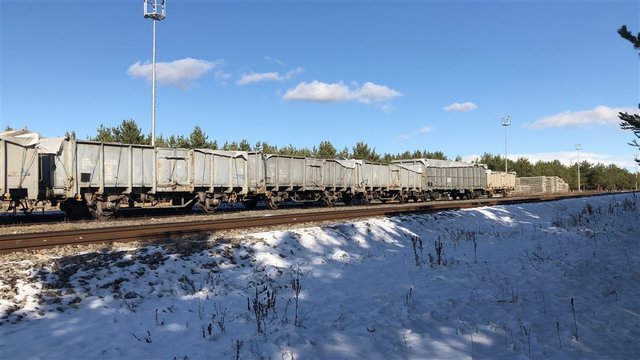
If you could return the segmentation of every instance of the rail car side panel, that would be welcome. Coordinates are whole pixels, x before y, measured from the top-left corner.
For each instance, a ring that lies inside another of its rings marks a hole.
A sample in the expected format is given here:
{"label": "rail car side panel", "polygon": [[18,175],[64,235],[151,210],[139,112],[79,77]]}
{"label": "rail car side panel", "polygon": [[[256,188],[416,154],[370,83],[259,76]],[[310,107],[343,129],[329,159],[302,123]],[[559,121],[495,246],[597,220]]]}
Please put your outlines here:
{"label": "rail car side panel", "polygon": [[154,182],[155,149],[151,147],[133,147],[132,150],[131,172],[132,182],[132,187],[146,189],[152,187]]}
{"label": "rail car side panel", "polygon": [[324,169],[325,161],[322,159],[305,158],[304,178],[305,190],[325,190],[324,177]]}
{"label": "rail car side panel", "polygon": [[387,164],[374,163],[364,161],[360,166],[360,178],[359,185],[369,190],[374,189],[387,189],[389,186],[390,177],[389,170],[389,165]]}
{"label": "rail car side panel", "polygon": [[154,163],[154,148],[150,146],[67,140],[63,143],[62,159],[56,159],[56,166],[54,178],[55,188],[64,188],[67,196],[88,192],[95,192],[105,194],[128,194],[134,192],[145,192],[153,187]]}
{"label": "rail car side panel", "polygon": [[332,160],[327,160],[327,164],[333,164],[333,186],[337,191],[356,190],[358,187],[358,179],[356,162],[353,160],[348,160],[330,159]]}
{"label": "rail car side panel", "polygon": [[325,185],[328,190],[335,190],[337,186],[336,183],[336,167],[340,165],[334,160],[326,160],[325,163],[323,173],[324,181]]}
{"label": "rail car side panel", "polygon": [[400,186],[405,190],[413,190],[411,191],[421,190],[422,180],[422,169],[420,165],[414,164],[397,164],[393,165],[397,168],[399,174]]}
{"label": "rail car side panel", "polygon": [[302,158],[296,158],[282,157],[279,159],[281,167],[289,167],[288,172],[290,175],[290,187],[301,187],[304,191],[305,181],[305,173],[306,159]]}
{"label": "rail car side panel", "polygon": [[263,154],[256,152],[252,152],[247,154],[247,180],[248,192],[255,194],[264,194],[265,190],[266,180],[265,163]]}
{"label": "rail car side panel", "polygon": [[234,191],[240,194],[246,194],[248,190],[248,182],[247,171],[248,163],[246,153],[242,152],[211,151],[211,155],[213,160],[213,182],[212,186],[215,191],[220,190],[226,192]]}
{"label": "rail car side panel", "polygon": [[38,152],[35,146],[23,146],[7,141],[2,141],[0,147],[2,148],[0,156],[2,164],[2,195],[9,193],[13,199],[36,199],[38,196],[40,174]]}
{"label": "rail car side panel", "polygon": [[193,155],[193,168],[194,174],[193,178],[194,182],[194,188],[200,188],[206,189],[209,191],[213,191],[213,154],[206,152],[201,151],[196,149]]}
{"label": "rail car side panel", "polygon": [[324,167],[325,161],[321,159],[276,155],[265,155],[264,165],[266,169],[266,185],[270,188],[280,190],[290,190],[317,191],[324,190],[325,186],[324,179]]}
{"label": "rail car side panel", "polygon": [[7,192],[8,188],[7,186],[6,167],[7,162],[6,155],[7,154],[6,149],[6,142],[0,138],[0,196],[4,196]]}
{"label": "rail car side panel", "polygon": [[157,176],[156,181],[156,192],[193,192],[193,182],[191,168],[193,161],[193,151],[185,149],[165,148],[157,148],[156,171]]}

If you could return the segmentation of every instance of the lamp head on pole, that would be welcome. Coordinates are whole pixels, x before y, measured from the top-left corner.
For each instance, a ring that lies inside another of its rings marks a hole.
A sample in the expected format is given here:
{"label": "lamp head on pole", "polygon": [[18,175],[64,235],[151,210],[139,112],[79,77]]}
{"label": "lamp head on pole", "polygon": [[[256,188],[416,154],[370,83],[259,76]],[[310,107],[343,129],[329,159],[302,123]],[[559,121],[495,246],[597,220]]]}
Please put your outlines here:
{"label": "lamp head on pole", "polygon": [[576,150],[579,151],[582,149],[582,145],[580,144],[576,144],[575,147]]}
{"label": "lamp head on pole", "polygon": [[502,126],[507,126],[511,125],[511,117],[508,115],[502,117]]}
{"label": "lamp head on pole", "polygon": [[165,0],[144,0],[144,18],[150,18],[158,21],[162,20],[166,17]]}

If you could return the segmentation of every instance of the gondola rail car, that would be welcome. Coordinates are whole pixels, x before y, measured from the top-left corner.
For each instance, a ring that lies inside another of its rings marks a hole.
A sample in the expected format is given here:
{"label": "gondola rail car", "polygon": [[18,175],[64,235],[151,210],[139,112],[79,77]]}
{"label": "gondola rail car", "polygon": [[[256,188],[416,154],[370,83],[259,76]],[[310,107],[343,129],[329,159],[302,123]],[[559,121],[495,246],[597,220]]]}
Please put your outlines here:
{"label": "gondola rail car", "polygon": [[487,186],[486,190],[489,197],[497,194],[503,196],[503,197],[516,190],[516,172],[499,172],[487,170]]}
{"label": "gondola rail car", "polygon": [[389,163],[378,163],[355,159],[324,159],[253,152],[171,148],[80,140],[72,138],[42,138],[38,134],[24,131],[0,133],[0,180],[3,210],[20,209],[29,213],[39,204],[57,205],[71,217],[89,216],[109,217],[115,214],[121,206],[155,205],[161,202],[188,208],[196,205],[206,212],[212,211],[221,204],[243,203],[247,208],[254,208],[260,202],[264,202],[271,208],[276,208],[282,203],[321,203],[331,206],[338,201],[350,204],[354,199],[364,203],[395,201],[402,202],[454,198],[467,198],[511,191],[515,174],[507,174],[505,179],[492,180],[496,173],[487,172],[485,165],[429,159],[400,160]]}
{"label": "gondola rail car", "polygon": [[0,133],[0,208],[4,211],[15,211],[20,210],[26,213],[30,213],[37,207],[43,208],[48,199],[52,199],[51,178],[51,170],[54,158],[60,147],[63,139],[59,138],[42,138],[36,133],[26,130],[8,131]]}
{"label": "gondola rail car", "polygon": [[87,209],[94,217],[110,217],[125,203],[132,207],[137,203],[154,205],[162,201],[177,206],[189,207],[199,203],[204,211],[210,211],[223,202],[234,203],[242,199],[247,192],[247,153],[201,149],[191,149],[169,148],[113,143],[104,143],[71,139],[64,139],[62,154],[57,159],[54,171],[54,194],[62,200],[61,209],[69,213],[77,213]]}
{"label": "gondola rail car", "polygon": [[487,169],[485,165],[481,164],[433,159],[410,159],[392,161],[392,164],[396,164],[402,166],[410,166],[421,174],[419,184],[405,193],[407,197],[416,200],[420,199],[425,200],[432,200],[444,198],[477,198],[486,194],[487,182]]}

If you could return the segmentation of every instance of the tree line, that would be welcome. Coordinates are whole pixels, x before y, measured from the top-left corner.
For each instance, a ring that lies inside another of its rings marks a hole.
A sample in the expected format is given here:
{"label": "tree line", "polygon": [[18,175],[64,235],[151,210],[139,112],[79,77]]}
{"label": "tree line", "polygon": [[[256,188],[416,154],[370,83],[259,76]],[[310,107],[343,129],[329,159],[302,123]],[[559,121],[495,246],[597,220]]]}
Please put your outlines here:
{"label": "tree line", "polygon": [[[578,167],[580,170],[580,188],[584,190],[612,190],[635,189],[636,179],[636,174],[612,164],[606,165],[599,163],[594,164],[585,160],[568,166],[562,163],[558,160],[546,161],[538,161],[533,163],[527,158],[521,157],[516,160],[508,160],[508,170],[516,172],[518,177],[541,176],[558,176],[564,179],[569,185],[571,189],[578,189]],[[505,162],[505,158],[499,155],[485,153],[475,162],[487,165],[489,169],[496,171],[504,171]]]}
{"label": "tree line", "polygon": [[[238,141],[225,142],[220,146],[216,140],[210,140],[208,136],[198,125],[188,136],[181,135],[164,137],[161,133],[156,139],[156,146],[163,147],[190,148],[201,148],[217,150],[238,151],[257,151],[270,154],[322,158],[333,158],[338,157],[362,159],[370,161],[387,163],[396,160],[416,158],[424,158],[461,161],[461,156],[451,160],[441,151],[434,152],[417,150],[393,154],[381,154],[364,142],[358,142],[350,148],[346,147],[340,150],[336,149],[330,141],[324,140],[311,148],[299,148],[290,144],[282,147],[258,140],[253,146],[245,139]],[[610,190],[635,189],[636,176],[627,170],[614,165],[593,164],[585,160],[579,164],[565,165],[558,160],[532,162],[526,158],[522,157],[515,160],[508,160],[508,169],[517,173],[519,177],[536,176],[558,176],[564,179],[573,190],[578,188],[578,167],[580,168],[581,188],[585,190]],[[97,135],[88,139],[95,141],[114,142],[138,144],[151,144],[150,136],[143,134],[141,129],[132,118],[114,127],[106,127],[102,124],[97,130]],[[497,171],[504,170],[505,161],[503,156],[486,153],[474,162],[487,165],[490,170]]]}
{"label": "tree line", "polygon": [[[199,126],[195,126],[193,130],[188,136],[182,135],[171,135],[166,137],[162,134],[156,137],[155,145],[159,147],[188,148],[196,148],[231,151],[257,151],[271,154],[323,158],[333,158],[338,157],[362,159],[375,162],[388,162],[399,159],[418,158],[427,158],[447,160],[445,154],[440,151],[433,152],[416,150],[395,154],[381,154],[364,142],[357,142],[350,150],[347,146],[340,150],[336,149],[330,141],[324,140],[312,148],[296,147],[291,144],[282,147],[262,141],[258,141],[253,145],[245,139],[238,141],[225,142],[221,145],[215,140],[210,140],[208,136]],[[142,130],[133,119],[129,119],[114,127],[106,127],[101,124],[97,130],[96,136],[87,138],[93,141],[126,143],[135,144],[151,144],[150,135],[145,135]]]}

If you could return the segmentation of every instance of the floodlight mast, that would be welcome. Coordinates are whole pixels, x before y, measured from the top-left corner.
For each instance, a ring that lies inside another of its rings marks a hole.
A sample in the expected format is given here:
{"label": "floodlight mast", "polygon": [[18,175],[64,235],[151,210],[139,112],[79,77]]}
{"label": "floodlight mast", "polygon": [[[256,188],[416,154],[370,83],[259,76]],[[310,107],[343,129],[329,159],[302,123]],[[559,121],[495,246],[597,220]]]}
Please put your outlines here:
{"label": "floodlight mast", "polygon": [[638,191],[638,163],[640,160],[640,154],[636,154],[635,159],[635,191]]}
{"label": "floodlight mast", "polygon": [[509,172],[508,171],[508,167],[507,148],[507,127],[512,124],[511,123],[511,116],[507,115],[502,118],[502,124],[505,128],[505,173]]}
{"label": "floodlight mast", "polygon": [[151,127],[151,145],[155,147],[155,128],[156,106],[156,21],[160,21],[166,18],[165,0],[144,0],[144,18],[151,18],[153,23],[152,38],[152,109],[151,118],[152,122]]}
{"label": "floodlight mast", "polygon": [[575,149],[577,150],[577,157],[578,183],[578,192],[582,191],[581,190],[580,173],[580,150],[582,149],[582,145],[578,143],[578,144],[575,145]]}

